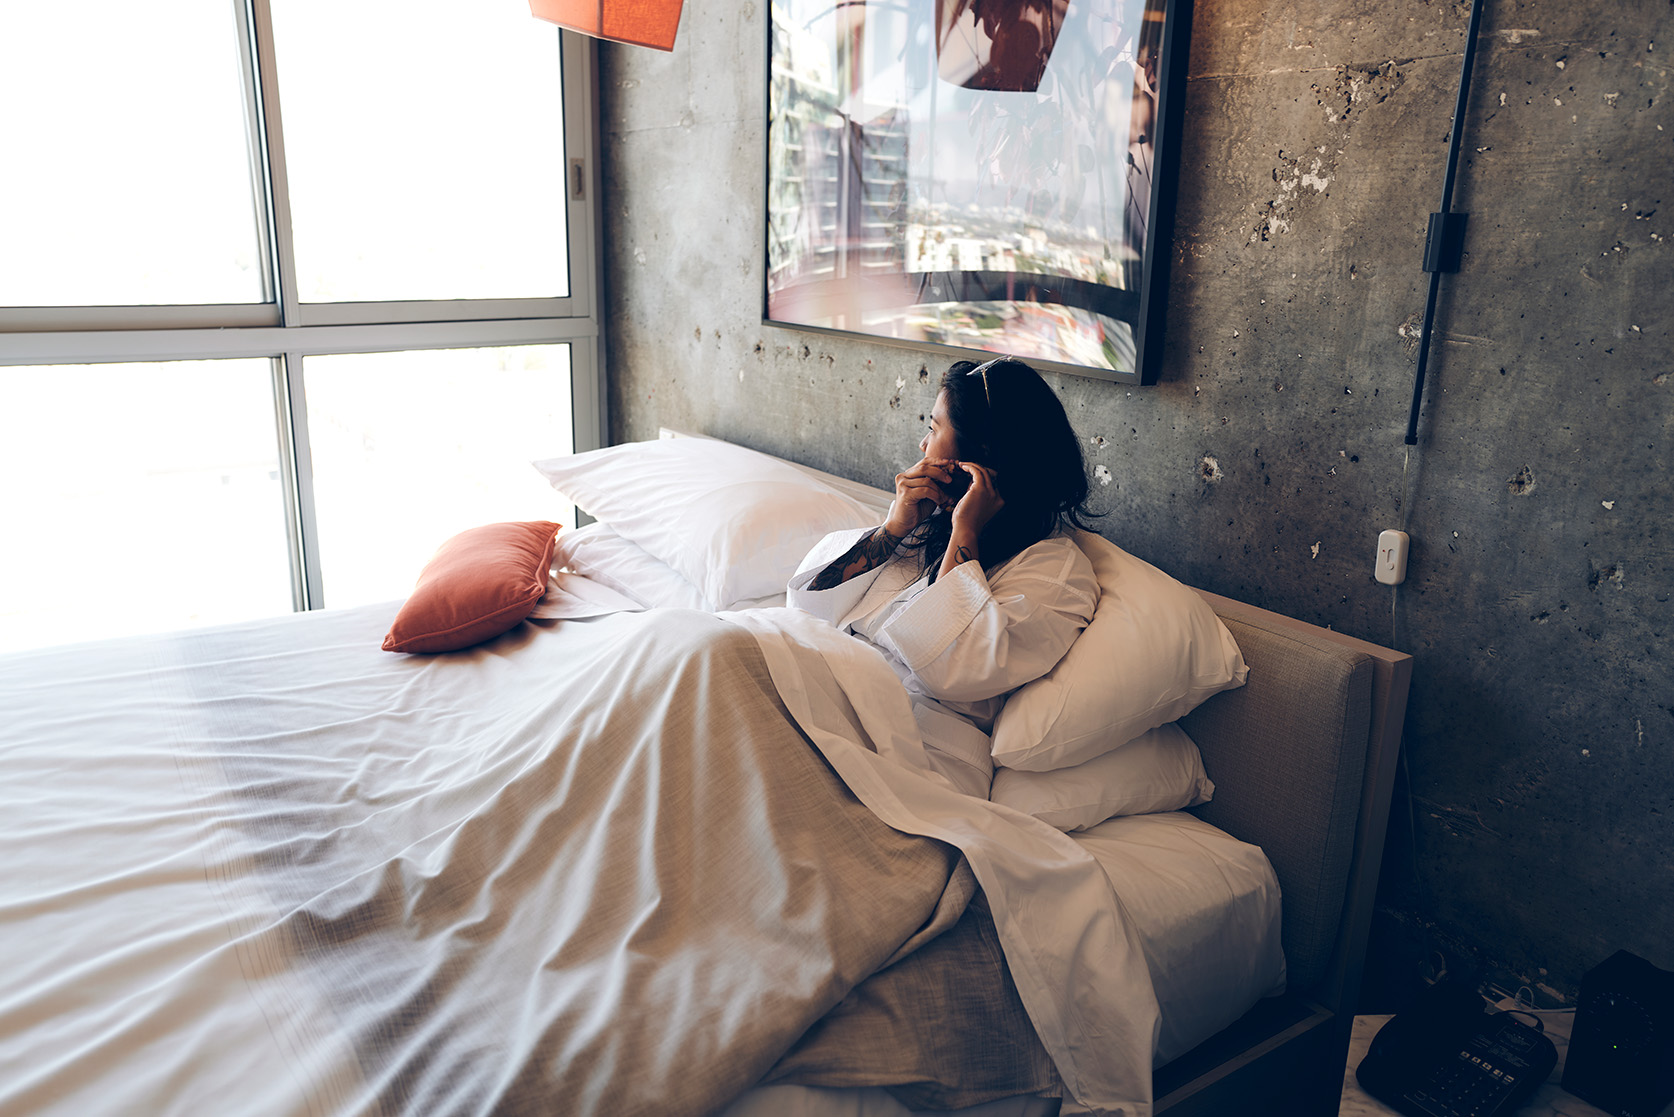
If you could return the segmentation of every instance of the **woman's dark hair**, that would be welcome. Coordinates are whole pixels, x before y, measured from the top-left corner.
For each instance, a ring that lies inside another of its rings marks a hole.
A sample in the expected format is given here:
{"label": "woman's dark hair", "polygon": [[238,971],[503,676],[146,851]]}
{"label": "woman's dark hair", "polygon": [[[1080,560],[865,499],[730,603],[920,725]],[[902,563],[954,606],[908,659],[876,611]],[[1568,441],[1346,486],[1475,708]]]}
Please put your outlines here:
{"label": "woman's dark hair", "polygon": [[[1067,525],[1093,531],[1092,519],[1099,515],[1088,508],[1089,485],[1080,443],[1056,394],[1032,367],[1009,356],[981,364],[963,360],[951,365],[940,381],[959,458],[990,468],[1004,505],[982,532],[978,550],[984,567],[991,568]],[[924,562],[933,570],[939,567],[951,530],[951,516],[938,512],[915,543],[923,547]]]}

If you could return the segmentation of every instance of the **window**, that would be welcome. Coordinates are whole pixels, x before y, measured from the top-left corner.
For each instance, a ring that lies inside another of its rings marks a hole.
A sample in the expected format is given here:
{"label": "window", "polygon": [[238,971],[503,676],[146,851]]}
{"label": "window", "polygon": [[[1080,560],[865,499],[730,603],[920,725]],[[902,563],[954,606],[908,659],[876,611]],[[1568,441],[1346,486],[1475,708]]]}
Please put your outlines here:
{"label": "window", "polygon": [[232,620],[286,611],[292,604],[284,497],[273,410],[270,361],[247,359],[0,368],[0,523],[5,523],[7,544],[0,556],[0,650]]}
{"label": "window", "polygon": [[401,598],[434,547],[458,529],[502,519],[567,518],[529,461],[600,443],[594,214],[593,47],[511,6],[455,0],[175,0],[163,6],[92,0],[79,4],[0,7],[0,247],[0,512],[13,545],[0,554],[0,649]]}
{"label": "window", "polygon": [[[389,599],[391,586],[409,587],[436,544],[459,531],[491,521],[558,518],[554,492],[529,463],[553,452],[553,431],[566,428],[570,411],[567,346],[549,345],[413,352],[315,356],[303,359],[309,387],[308,431],[326,598],[337,606]],[[366,524],[380,525],[370,536]]]}
{"label": "window", "polygon": [[185,0],[160,6],[95,2],[88,5],[10,4],[0,9],[0,148],[7,152],[7,173],[0,177],[0,216],[6,263],[0,270],[0,306],[64,306],[262,303],[269,300],[262,250],[257,168],[247,134],[247,91],[241,63],[239,21],[229,0]]}

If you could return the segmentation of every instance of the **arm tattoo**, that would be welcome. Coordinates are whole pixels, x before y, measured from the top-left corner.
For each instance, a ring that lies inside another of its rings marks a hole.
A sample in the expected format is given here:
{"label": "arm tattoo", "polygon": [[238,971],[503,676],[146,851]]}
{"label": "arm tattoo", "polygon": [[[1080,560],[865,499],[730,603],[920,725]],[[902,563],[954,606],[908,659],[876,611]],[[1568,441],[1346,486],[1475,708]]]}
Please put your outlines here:
{"label": "arm tattoo", "polygon": [[938,568],[932,571],[932,584],[939,576],[949,572],[966,562],[975,561],[978,557],[974,546],[962,544],[952,547],[944,553]]}
{"label": "arm tattoo", "polygon": [[849,550],[830,563],[809,585],[810,590],[823,590],[832,588],[887,561],[901,541],[901,537],[894,536],[881,525],[855,543]]}

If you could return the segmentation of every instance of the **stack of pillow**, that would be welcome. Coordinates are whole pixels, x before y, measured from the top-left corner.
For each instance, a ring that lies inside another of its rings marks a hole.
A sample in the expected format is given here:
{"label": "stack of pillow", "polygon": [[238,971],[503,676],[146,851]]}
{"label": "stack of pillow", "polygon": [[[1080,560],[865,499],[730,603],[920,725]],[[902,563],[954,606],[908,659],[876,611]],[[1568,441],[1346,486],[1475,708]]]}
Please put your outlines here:
{"label": "stack of pillow", "polygon": [[[1076,533],[1093,566],[1102,593],[1092,622],[1051,672],[1012,693],[994,724],[992,800],[1067,830],[1085,829],[1114,816],[1171,811],[1207,801],[1213,790],[1195,743],[1174,722],[1205,699],[1244,682],[1247,672],[1235,641],[1205,600],[1189,588],[1095,534]],[[555,489],[598,522],[558,536],[552,564],[595,579],[647,607],[675,606],[716,611],[782,603],[785,586],[808,551],[829,532],[880,524],[892,495],[728,443],[705,438],[664,438],[535,462]]]}
{"label": "stack of pillow", "polygon": [[1114,816],[1175,810],[1208,801],[1213,791],[1196,745],[1175,721],[1217,692],[1243,685],[1248,673],[1237,645],[1209,604],[1195,591],[1097,535],[1078,531],[1075,538],[1093,564],[1101,593],[1092,621],[1053,670],[1010,695],[996,720],[992,738],[996,773],[989,798],[1066,830],[1086,829]]}

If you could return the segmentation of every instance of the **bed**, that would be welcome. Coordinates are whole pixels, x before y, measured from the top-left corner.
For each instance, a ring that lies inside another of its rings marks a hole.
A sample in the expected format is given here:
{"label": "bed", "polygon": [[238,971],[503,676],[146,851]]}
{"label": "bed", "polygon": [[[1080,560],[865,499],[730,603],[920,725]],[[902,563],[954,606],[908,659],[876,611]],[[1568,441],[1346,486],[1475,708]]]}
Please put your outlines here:
{"label": "bed", "polygon": [[[0,1110],[9,1113],[895,1113],[959,1109],[981,1113],[1200,1113],[1329,1110],[1323,1089],[1339,1077],[1359,979],[1408,677],[1407,657],[1181,586],[1103,541],[1086,539],[1133,592],[1106,591],[1094,623],[1039,688],[1009,701],[993,737],[1011,761],[986,802],[926,779],[900,685],[874,655],[774,600],[814,532],[874,515],[888,494],[709,439],[672,438],[542,464],[559,493],[598,520],[586,529],[492,524],[444,545],[407,602],[17,654],[0,661],[0,857]],[[1170,690],[1150,643],[1107,696],[1082,682],[1159,625],[1175,634],[1187,682]]]}

